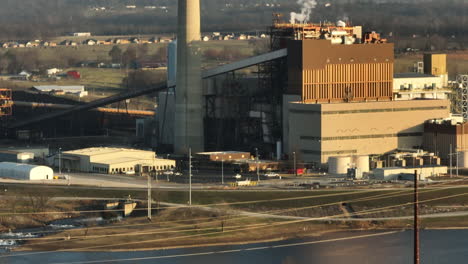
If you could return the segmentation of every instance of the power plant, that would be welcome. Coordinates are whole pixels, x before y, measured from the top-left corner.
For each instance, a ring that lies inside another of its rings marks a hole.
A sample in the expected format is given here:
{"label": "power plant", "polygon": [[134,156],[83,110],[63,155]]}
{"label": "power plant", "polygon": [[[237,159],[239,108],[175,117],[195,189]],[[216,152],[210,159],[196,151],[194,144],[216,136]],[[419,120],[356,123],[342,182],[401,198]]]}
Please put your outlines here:
{"label": "power plant", "polygon": [[[420,73],[394,74],[394,45],[375,32],[340,21],[336,23],[287,23],[278,15],[274,15],[273,24],[269,27],[270,43],[269,52],[206,70],[201,69],[201,53],[200,0],[178,0],[178,25],[177,40],[168,45],[168,82],[153,88],[123,93],[107,98],[12,124],[10,128],[20,128],[31,124],[77,112],[95,108],[145,94],[159,92],[155,121],[149,122],[139,122],[140,131],[153,131],[150,136],[154,148],[167,147],[168,151],[182,156],[187,154],[191,147],[193,152],[232,150],[256,153],[266,159],[289,160],[293,156],[306,164],[322,165],[328,163],[329,158],[342,157],[379,156],[393,151],[423,148],[424,123],[429,120],[450,118],[450,103],[448,99],[448,75],[445,54],[426,54]],[[142,129],[148,125],[152,129]]]}

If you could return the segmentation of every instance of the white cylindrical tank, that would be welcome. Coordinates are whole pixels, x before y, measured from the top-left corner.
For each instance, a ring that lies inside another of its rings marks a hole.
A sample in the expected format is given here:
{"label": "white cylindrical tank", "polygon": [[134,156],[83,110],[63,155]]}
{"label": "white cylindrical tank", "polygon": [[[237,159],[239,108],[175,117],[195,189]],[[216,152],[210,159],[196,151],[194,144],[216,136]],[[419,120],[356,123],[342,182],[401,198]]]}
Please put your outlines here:
{"label": "white cylindrical tank", "polygon": [[347,171],[350,166],[352,162],[351,157],[329,157],[328,163],[329,171],[330,174],[337,174],[342,175],[347,174]]}
{"label": "white cylindrical tank", "polygon": [[281,159],[282,149],[282,143],[281,141],[277,141],[276,144],[276,153],[277,151],[276,155],[278,161],[279,160]]}
{"label": "white cylindrical tank", "polygon": [[52,180],[54,175],[53,171],[50,167],[33,165],[24,164],[18,163],[4,162],[0,162],[0,178],[7,178],[19,180]]}
{"label": "white cylindrical tank", "polygon": [[343,39],[340,37],[335,37],[331,38],[331,43],[334,44],[341,44],[343,43]]}
{"label": "white cylindrical tank", "polygon": [[356,168],[358,168],[360,172],[364,173],[365,172],[369,172],[370,170],[369,160],[369,156],[368,156],[362,155],[364,156],[355,156],[354,159],[354,163]]}
{"label": "white cylindrical tank", "polygon": [[468,166],[468,152],[464,151],[463,152],[459,152],[458,155],[458,166],[462,168],[467,168]]}

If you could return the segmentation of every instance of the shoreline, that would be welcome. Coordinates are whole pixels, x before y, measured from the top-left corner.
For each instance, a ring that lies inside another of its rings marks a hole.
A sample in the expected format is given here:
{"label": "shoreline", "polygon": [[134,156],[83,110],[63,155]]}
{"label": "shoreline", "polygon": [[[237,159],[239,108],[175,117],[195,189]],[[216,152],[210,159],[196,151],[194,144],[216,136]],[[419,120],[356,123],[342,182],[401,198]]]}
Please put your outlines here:
{"label": "shoreline", "polygon": [[[42,250],[37,252],[112,252],[116,253],[121,252],[142,252],[155,251],[179,249],[186,249],[207,247],[226,246],[233,246],[263,243],[267,243],[291,240],[296,239],[318,238],[326,235],[353,232],[371,232],[375,233],[380,232],[399,231],[403,232],[413,230],[406,228],[385,228],[363,229],[334,229],[322,231],[312,234],[306,234],[297,236],[293,236],[276,238],[254,240],[250,240],[234,242],[221,242],[201,244],[184,245],[164,247],[154,247],[138,249],[104,249],[96,250],[90,249],[78,250],[60,250],[56,251],[52,250]],[[468,230],[468,227],[430,227],[428,228],[422,228],[421,230],[441,231],[446,230]],[[29,247],[18,246],[20,247],[12,249],[12,252],[35,252],[35,250]]]}

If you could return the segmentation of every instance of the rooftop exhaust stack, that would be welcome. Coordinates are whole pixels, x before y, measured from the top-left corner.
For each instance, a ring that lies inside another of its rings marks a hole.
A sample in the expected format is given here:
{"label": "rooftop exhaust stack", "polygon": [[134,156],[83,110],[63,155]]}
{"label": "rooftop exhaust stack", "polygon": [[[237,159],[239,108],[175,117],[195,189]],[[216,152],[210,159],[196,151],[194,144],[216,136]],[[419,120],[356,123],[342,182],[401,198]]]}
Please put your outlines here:
{"label": "rooftop exhaust stack", "polygon": [[175,136],[174,149],[176,154],[187,154],[190,146],[193,152],[200,152],[204,150],[204,139],[202,101],[203,97],[202,95],[201,64],[199,44],[201,40],[200,19],[200,0],[178,0],[178,23],[177,46],[176,108],[175,112]]}

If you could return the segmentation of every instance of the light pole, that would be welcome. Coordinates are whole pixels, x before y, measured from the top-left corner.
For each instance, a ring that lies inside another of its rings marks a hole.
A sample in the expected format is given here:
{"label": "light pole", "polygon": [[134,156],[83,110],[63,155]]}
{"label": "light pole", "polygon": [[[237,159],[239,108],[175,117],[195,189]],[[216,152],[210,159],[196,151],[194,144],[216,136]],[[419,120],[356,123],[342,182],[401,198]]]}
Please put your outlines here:
{"label": "light pole", "polygon": [[453,165],[452,158],[452,144],[450,144],[449,157],[449,173],[451,179],[452,176],[452,163]]}
{"label": "light pole", "polygon": [[59,148],[59,174],[61,174],[61,148]]}
{"label": "light pole", "polygon": [[224,155],[222,158],[221,165],[222,163],[222,169],[221,167],[222,171],[222,184],[224,184]]}
{"label": "light pole", "polygon": [[152,219],[152,203],[151,190],[152,192],[151,179],[150,174],[148,174],[147,179],[147,217],[150,222]]}
{"label": "light pole", "polygon": [[260,182],[259,169],[259,161],[258,148],[255,148],[256,154],[256,161],[257,165],[256,163],[257,169],[257,181]]}
{"label": "light pole", "polygon": [[294,174],[297,178],[297,174],[296,161],[296,152],[293,152],[293,158],[294,166],[293,164],[294,168]]}
{"label": "light pole", "polygon": [[192,175],[192,163],[191,148],[189,148],[189,205],[192,205],[192,181],[191,183]]}

